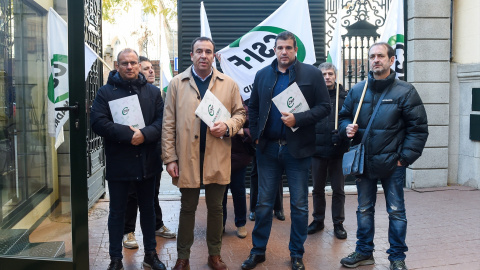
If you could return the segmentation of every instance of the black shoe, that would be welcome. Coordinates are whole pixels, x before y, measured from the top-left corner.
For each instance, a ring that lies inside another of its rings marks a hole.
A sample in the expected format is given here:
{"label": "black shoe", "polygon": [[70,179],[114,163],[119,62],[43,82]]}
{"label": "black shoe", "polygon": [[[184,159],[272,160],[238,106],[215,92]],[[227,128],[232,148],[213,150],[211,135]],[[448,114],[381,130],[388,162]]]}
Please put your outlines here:
{"label": "black shoe", "polygon": [[315,221],[315,220],[311,222],[311,223],[307,228],[307,233],[309,234],[313,234],[320,231],[324,229],[324,222],[322,221]]}
{"label": "black shoe", "polygon": [[152,270],[166,270],[166,268],[164,264],[159,260],[158,256],[154,250],[153,252],[147,253],[149,254],[146,253],[144,257],[143,265],[150,268]]}
{"label": "black shoe", "polygon": [[249,218],[251,221],[255,221],[255,216],[256,218],[255,212],[251,212],[250,211]]}
{"label": "black shoe", "polygon": [[278,210],[280,211],[274,211],[275,216],[278,220],[283,221],[285,220],[285,218],[283,210]]}
{"label": "black shoe", "polygon": [[293,257],[291,258],[292,270],[305,270],[305,266],[304,266],[302,258],[297,257]]}
{"label": "black shoe", "polygon": [[107,270],[123,270],[124,268],[123,269],[122,259],[120,258],[113,258],[112,257],[111,262],[108,267]]}
{"label": "black shoe", "polygon": [[375,263],[374,259],[373,254],[367,255],[363,255],[359,253],[355,252],[353,252],[346,257],[342,259],[341,259],[340,263],[344,266],[349,268],[353,268],[364,265],[370,265]]}
{"label": "black shoe", "polygon": [[399,260],[401,261],[392,261],[391,260],[389,269],[392,270],[408,270],[408,269],[406,265],[404,260]]}
{"label": "black shoe", "polygon": [[261,263],[265,261],[265,255],[262,255],[250,254],[248,258],[242,263],[241,268],[247,270],[255,268],[257,264]]}
{"label": "black shoe", "polygon": [[343,224],[334,224],[334,232],[335,236],[339,239],[346,239],[347,237],[347,233],[343,226]]}

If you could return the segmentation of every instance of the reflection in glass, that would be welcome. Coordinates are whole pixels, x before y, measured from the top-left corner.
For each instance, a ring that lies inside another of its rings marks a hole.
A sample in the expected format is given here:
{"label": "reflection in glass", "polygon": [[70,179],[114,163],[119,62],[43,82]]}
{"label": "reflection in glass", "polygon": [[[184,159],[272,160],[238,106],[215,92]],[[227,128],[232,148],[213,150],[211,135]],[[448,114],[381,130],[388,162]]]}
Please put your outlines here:
{"label": "reflection in glass", "polygon": [[[72,258],[70,198],[70,177],[68,131],[65,136],[65,142],[56,152],[47,130],[47,80],[48,76],[47,65],[47,11],[34,0],[0,0],[0,210],[0,256],[5,255],[56,258]],[[65,1],[53,1],[54,6],[66,7]],[[61,13],[66,14],[64,8]]]}

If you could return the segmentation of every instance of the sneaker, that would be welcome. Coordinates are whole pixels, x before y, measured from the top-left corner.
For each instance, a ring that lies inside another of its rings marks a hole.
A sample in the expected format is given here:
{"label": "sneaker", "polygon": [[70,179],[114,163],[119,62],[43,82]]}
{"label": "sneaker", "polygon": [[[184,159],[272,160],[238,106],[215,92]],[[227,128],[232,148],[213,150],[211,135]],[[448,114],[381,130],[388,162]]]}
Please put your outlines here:
{"label": "sneaker", "polygon": [[165,238],[171,239],[176,237],[176,233],[173,232],[169,230],[166,226],[162,226],[161,228],[155,231],[155,235]]}
{"label": "sneaker", "polygon": [[373,254],[367,255],[363,255],[357,252],[353,252],[346,257],[342,259],[341,259],[340,263],[344,266],[349,268],[353,268],[364,265],[370,265],[375,263],[374,259]]}
{"label": "sneaker", "polygon": [[122,259],[120,258],[113,258],[112,257],[111,262],[108,267],[107,270],[123,270],[124,268],[123,269]]}
{"label": "sneaker", "polygon": [[401,260],[397,261],[391,261],[390,264],[390,268],[388,269],[393,270],[408,270],[408,269],[406,265],[404,260]]}
{"label": "sneaker", "polygon": [[135,236],[134,232],[130,232],[130,233],[124,235],[123,238],[123,246],[126,248],[132,249],[136,249],[139,247],[137,242]]}
{"label": "sneaker", "polygon": [[256,212],[250,212],[249,217],[249,218],[251,221],[255,221],[256,216],[255,213]]}
{"label": "sneaker", "polygon": [[309,234],[313,234],[320,231],[324,229],[324,222],[322,221],[317,221],[313,220],[307,228],[307,233]]}
{"label": "sneaker", "polygon": [[285,220],[285,216],[283,210],[278,210],[280,211],[274,211],[274,214],[277,219],[281,221],[284,221]]}
{"label": "sneaker", "polygon": [[157,251],[154,251],[147,254],[147,252],[144,257],[143,266],[149,267],[152,270],[166,270],[166,268],[164,264],[160,261],[156,252]]}
{"label": "sneaker", "polygon": [[335,236],[339,239],[346,239],[347,237],[347,233],[343,226],[343,224],[334,224],[334,232]]}
{"label": "sneaker", "polygon": [[240,226],[242,227],[237,227],[236,235],[240,238],[245,238],[247,235],[247,231],[245,226]]}

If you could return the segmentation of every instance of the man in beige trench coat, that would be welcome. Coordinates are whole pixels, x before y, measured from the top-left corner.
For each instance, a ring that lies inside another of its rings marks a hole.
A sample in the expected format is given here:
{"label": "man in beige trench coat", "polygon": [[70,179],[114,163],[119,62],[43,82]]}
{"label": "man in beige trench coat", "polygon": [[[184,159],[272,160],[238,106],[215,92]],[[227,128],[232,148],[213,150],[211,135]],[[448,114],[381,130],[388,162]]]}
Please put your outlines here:
{"label": "man in beige trench coat", "polygon": [[[206,37],[200,37],[193,40],[190,54],[193,65],[180,74],[173,78],[168,87],[165,104],[162,135],[162,158],[167,167],[167,171],[173,179],[173,183],[179,187],[182,195],[177,240],[178,259],[173,269],[178,270],[189,269],[190,249],[194,240],[194,234],[195,214],[198,203],[201,183],[205,184],[205,199],[208,211],[207,220],[207,234],[206,238],[209,253],[208,264],[212,269],[228,269],[220,255],[222,241],[223,221],[222,202],[226,185],[230,183],[231,159],[231,142],[230,137],[236,134],[242,127],[245,121],[245,113],[237,85],[231,78],[212,67],[215,47],[214,42]],[[213,93],[231,113],[231,118],[224,122],[217,121],[211,129],[195,115],[195,111],[208,88]]]}

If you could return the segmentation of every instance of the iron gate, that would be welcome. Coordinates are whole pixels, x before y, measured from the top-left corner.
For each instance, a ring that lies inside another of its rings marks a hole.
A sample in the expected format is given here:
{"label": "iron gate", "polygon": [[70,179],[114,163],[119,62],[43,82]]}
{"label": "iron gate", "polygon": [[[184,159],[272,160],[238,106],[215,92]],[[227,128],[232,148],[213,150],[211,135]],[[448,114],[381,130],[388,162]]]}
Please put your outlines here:
{"label": "iron gate", "polygon": [[[103,64],[97,59],[92,67],[86,82],[86,86],[87,130],[86,134],[87,146],[87,166],[88,188],[89,208],[105,193],[105,159],[103,142],[103,138],[94,133],[90,127],[90,108],[98,90],[103,85]],[[102,31],[101,25],[102,21],[101,10],[101,0],[85,0],[85,22],[84,27],[85,41],[98,55],[102,56]]]}
{"label": "iron gate", "polygon": [[342,83],[348,91],[355,84],[366,79],[369,70],[368,59],[368,51],[370,47],[380,36],[377,31],[385,24],[386,16],[390,6],[390,0],[326,0],[326,37],[327,43],[325,46],[329,48],[332,40],[338,13],[339,13],[338,7],[342,8],[341,24],[344,29],[341,36],[342,40],[343,64],[343,68],[339,68],[342,79]]}

